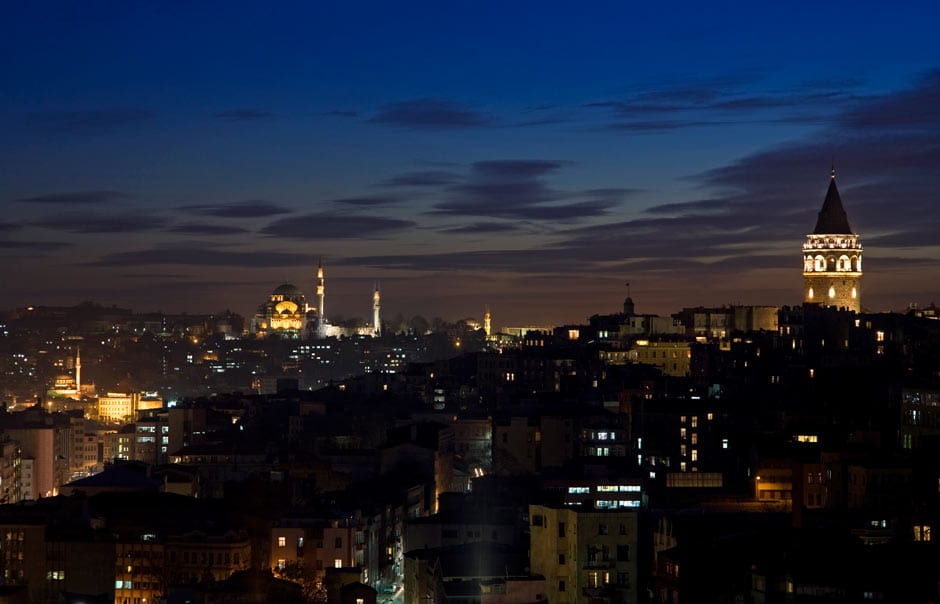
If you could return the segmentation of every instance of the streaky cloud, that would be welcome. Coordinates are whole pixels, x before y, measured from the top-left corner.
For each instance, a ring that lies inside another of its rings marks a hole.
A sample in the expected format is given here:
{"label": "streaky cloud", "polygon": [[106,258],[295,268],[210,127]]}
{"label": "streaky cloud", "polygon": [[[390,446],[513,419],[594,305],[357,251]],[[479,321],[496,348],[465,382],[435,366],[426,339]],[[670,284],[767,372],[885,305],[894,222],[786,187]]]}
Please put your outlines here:
{"label": "streaky cloud", "polygon": [[331,201],[334,203],[351,206],[366,207],[371,207],[392,205],[400,202],[401,198],[390,196],[386,197],[366,196],[361,197],[354,197],[335,199]]}
{"label": "streaky cloud", "polygon": [[106,234],[135,233],[160,230],[168,223],[167,218],[148,212],[109,214],[66,212],[61,214],[49,215],[30,223],[31,225],[48,229],[81,234]]}
{"label": "streaky cloud", "polygon": [[92,190],[88,191],[82,191],[62,193],[55,193],[16,199],[18,202],[38,204],[84,205],[107,204],[117,202],[131,198],[134,196],[124,192],[113,190]]}
{"label": "streaky cloud", "polygon": [[520,230],[516,224],[505,222],[480,222],[441,229],[441,233],[454,234],[479,234],[509,232],[516,232]]}
{"label": "streaky cloud", "polygon": [[180,206],[179,210],[197,215],[221,218],[262,218],[289,213],[294,210],[267,200],[246,200],[225,204],[211,204]]}
{"label": "streaky cloud", "polygon": [[429,187],[446,185],[455,182],[459,177],[457,174],[445,171],[419,171],[399,174],[379,183],[379,186],[400,187]]}
{"label": "streaky cloud", "polygon": [[246,267],[257,268],[309,265],[312,261],[311,256],[306,254],[254,250],[248,251],[232,251],[203,247],[180,246],[169,248],[158,248],[111,253],[107,254],[88,264],[92,266],[125,266],[158,265]]}
{"label": "streaky cloud", "polygon": [[388,103],[383,106],[367,121],[412,129],[424,129],[431,130],[477,128],[495,124],[495,119],[489,115],[452,100],[437,98],[422,98]]}
{"label": "streaky cloud", "polygon": [[300,240],[370,238],[380,237],[415,226],[415,222],[408,220],[378,216],[349,215],[330,213],[314,213],[279,219],[259,231],[266,235]]}
{"label": "streaky cloud", "polygon": [[225,235],[242,234],[251,232],[247,229],[235,226],[225,225],[219,225],[196,223],[188,223],[171,226],[167,230],[170,232],[194,235]]}

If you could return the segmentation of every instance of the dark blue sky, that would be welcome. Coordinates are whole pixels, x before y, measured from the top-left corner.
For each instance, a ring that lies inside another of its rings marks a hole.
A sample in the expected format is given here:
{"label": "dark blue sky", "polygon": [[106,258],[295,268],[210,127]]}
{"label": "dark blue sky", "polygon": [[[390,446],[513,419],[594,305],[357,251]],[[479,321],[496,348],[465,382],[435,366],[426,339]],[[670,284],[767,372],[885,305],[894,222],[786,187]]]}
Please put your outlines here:
{"label": "dark blue sky", "polygon": [[906,3],[901,11],[884,3],[622,3],[448,2],[274,3],[34,2],[5,2],[0,20],[0,257],[0,308],[91,300],[143,310],[236,311],[248,315],[278,283],[293,282],[310,293],[318,257],[327,268],[328,315],[365,316],[370,312],[372,285],[379,281],[386,315],[478,316],[488,303],[497,325],[581,321],[589,314],[618,310],[628,281],[640,312],[670,313],[684,306],[730,303],[789,304],[801,302],[801,245],[823,200],[833,156],[848,217],[866,248],[863,306],[878,311],[940,301],[940,219],[940,46],[935,35],[940,9],[935,2]]}

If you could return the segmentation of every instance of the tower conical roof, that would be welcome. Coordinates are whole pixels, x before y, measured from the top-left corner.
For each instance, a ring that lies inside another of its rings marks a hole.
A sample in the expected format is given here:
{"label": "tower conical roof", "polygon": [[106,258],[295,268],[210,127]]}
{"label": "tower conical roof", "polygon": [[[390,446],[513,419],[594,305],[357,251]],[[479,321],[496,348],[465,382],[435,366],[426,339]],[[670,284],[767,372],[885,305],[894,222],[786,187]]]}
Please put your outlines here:
{"label": "tower conical roof", "polygon": [[835,175],[833,173],[830,183],[822,208],[819,212],[814,234],[853,234],[835,182]]}

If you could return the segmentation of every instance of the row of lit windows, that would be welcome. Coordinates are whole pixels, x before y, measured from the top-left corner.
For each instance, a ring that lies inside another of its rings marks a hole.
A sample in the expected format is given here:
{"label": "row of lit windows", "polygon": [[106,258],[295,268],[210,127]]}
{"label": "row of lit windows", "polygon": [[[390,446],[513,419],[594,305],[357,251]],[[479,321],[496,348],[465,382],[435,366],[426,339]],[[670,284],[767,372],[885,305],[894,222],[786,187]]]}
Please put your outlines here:
{"label": "row of lit windows", "polygon": [[[277,547],[282,548],[287,547],[287,536],[277,536]],[[343,547],[343,537],[336,537],[334,541],[334,546],[337,550]],[[304,547],[304,537],[297,537],[297,547],[300,548]],[[318,549],[323,547],[323,542],[318,540],[317,545]]]}
{"label": "row of lit windows", "polygon": [[[814,289],[811,286],[808,290],[807,296],[810,300],[814,299],[815,295]],[[837,295],[834,287],[830,286],[828,293],[829,298],[833,298]],[[852,287],[851,292],[851,296],[853,299],[857,298],[857,289],[854,287]]]}

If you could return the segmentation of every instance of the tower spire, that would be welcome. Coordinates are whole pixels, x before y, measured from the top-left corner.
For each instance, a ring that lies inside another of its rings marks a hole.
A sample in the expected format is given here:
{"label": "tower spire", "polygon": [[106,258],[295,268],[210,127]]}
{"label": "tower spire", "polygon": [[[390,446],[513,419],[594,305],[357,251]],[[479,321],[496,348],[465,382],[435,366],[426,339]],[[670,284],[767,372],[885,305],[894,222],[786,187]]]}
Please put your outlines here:
{"label": "tower spire", "polygon": [[326,332],[325,307],[325,282],[324,273],[322,265],[322,257],[318,260],[317,279],[317,292],[318,302],[317,325],[317,335],[321,338],[325,337]]}
{"label": "tower spire", "polygon": [[858,236],[852,231],[835,182],[835,169],[833,160],[829,186],[813,232],[807,235],[803,248],[804,302],[845,309],[860,313],[860,305],[863,249]]}

